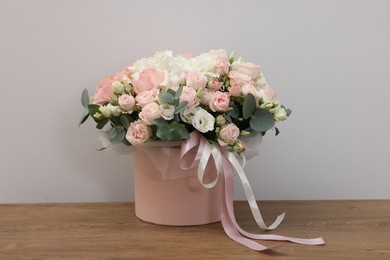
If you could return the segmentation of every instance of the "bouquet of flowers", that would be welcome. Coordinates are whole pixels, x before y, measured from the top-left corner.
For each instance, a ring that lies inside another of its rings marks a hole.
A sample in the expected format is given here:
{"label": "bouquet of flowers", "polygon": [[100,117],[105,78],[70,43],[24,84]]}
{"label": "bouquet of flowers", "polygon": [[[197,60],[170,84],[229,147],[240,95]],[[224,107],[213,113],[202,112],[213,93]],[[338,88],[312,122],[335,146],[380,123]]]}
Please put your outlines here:
{"label": "bouquet of flowers", "polygon": [[274,126],[277,122],[285,120],[290,114],[291,110],[285,108],[276,98],[275,92],[267,83],[260,67],[252,63],[244,62],[242,58],[234,59],[234,52],[228,56],[226,50],[221,49],[211,51],[195,56],[191,54],[185,54],[174,56],[171,51],[158,52],[152,57],[141,59],[99,82],[94,95],[90,100],[87,89],[83,91],[81,100],[85,110],[80,121],[80,125],[86,121],[89,116],[97,123],[96,127],[101,130],[109,123],[107,135],[112,144],[121,143],[128,145],[139,145],[147,142],[160,141],[178,141],[188,139],[191,132],[198,131],[208,140],[218,142],[220,146],[238,154],[244,152],[245,148],[239,137],[258,131],[263,135],[270,129],[274,129],[276,136],[280,131]]}

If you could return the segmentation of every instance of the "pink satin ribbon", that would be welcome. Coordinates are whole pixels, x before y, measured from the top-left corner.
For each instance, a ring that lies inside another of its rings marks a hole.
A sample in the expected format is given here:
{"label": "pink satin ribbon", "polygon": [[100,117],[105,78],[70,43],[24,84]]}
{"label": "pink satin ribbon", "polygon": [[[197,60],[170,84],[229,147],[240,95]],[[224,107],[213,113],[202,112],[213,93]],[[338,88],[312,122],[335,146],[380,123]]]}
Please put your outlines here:
{"label": "pink satin ribbon", "polygon": [[[295,238],[277,235],[265,234],[267,235],[254,234],[247,232],[240,228],[235,218],[233,207],[234,181],[234,173],[233,168],[245,175],[235,159],[227,152],[222,152],[218,145],[211,143],[198,132],[195,131],[190,134],[190,139],[186,140],[181,146],[180,165],[182,169],[189,169],[198,167],[198,180],[207,188],[212,188],[218,180],[221,172],[221,187],[220,214],[222,225],[227,235],[233,240],[251,249],[258,251],[270,250],[282,244],[278,243],[270,246],[265,246],[250,239],[278,241],[287,241],[300,244],[309,245],[319,245],[326,244],[322,238],[306,239]],[[249,196],[247,193],[248,204],[249,202],[254,217],[260,228],[267,230],[271,230],[277,227],[283,219],[284,214],[280,215],[272,225],[268,227],[265,225],[251,190],[249,186]],[[210,157],[212,157],[216,166],[217,172],[217,176],[215,180],[210,183],[203,183],[203,177],[205,169]],[[189,158],[189,153],[192,149],[196,149],[196,153],[193,158]],[[240,176],[241,180],[247,181],[246,177]],[[249,183],[244,184],[249,185]]]}

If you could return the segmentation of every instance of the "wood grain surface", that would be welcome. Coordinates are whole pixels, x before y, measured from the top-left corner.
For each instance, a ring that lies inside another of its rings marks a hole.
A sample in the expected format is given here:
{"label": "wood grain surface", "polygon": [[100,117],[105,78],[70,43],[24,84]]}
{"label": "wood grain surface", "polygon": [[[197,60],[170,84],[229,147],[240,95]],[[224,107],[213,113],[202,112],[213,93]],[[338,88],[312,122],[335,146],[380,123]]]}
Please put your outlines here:
{"label": "wood grain surface", "polygon": [[[286,242],[274,251],[263,253],[252,251],[231,240],[226,236],[220,223],[191,227],[172,227],[153,225],[139,220],[134,216],[134,203],[87,203],[65,204],[32,204],[0,205],[0,259],[174,259],[390,259],[390,200],[378,200],[376,201],[272,201],[260,203],[265,220],[269,223],[281,212],[288,212],[284,221],[275,231],[267,233],[306,238],[322,236],[327,244],[322,246],[306,246]],[[253,220],[246,202],[235,202],[235,210],[237,219],[243,229],[258,233],[266,233],[259,230]],[[260,241],[266,245],[272,245],[271,241]]]}

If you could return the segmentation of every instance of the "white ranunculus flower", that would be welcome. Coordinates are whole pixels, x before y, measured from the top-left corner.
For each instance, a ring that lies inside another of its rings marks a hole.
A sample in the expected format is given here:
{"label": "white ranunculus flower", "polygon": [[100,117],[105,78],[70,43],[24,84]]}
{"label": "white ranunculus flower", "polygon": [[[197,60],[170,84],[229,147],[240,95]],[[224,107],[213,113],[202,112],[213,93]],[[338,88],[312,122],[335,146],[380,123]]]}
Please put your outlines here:
{"label": "white ranunculus flower", "polygon": [[192,120],[197,111],[201,108],[194,106],[192,107],[188,107],[184,109],[184,110],[180,112],[180,116],[183,121],[189,124],[192,124]]}
{"label": "white ranunculus flower", "polygon": [[166,120],[171,120],[175,117],[174,116],[175,107],[171,105],[167,104],[163,104],[159,106],[161,107],[160,108],[162,117]]}
{"label": "white ranunculus flower", "polygon": [[205,110],[201,108],[195,113],[195,114],[193,118],[192,119],[192,125],[199,131],[203,133],[214,130],[215,118],[209,113]]}

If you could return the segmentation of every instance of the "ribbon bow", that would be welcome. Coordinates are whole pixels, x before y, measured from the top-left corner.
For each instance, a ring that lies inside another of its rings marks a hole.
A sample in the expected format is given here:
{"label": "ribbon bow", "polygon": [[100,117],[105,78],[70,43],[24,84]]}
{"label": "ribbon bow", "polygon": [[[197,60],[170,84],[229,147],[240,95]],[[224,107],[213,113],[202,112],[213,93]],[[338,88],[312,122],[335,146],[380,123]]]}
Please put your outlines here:
{"label": "ribbon bow", "polygon": [[[247,247],[257,251],[262,251],[274,248],[277,244],[267,247],[250,239],[281,241],[286,241],[308,245],[320,245],[325,243],[322,238],[308,239],[302,239],[270,234],[264,235],[249,233],[240,228],[235,218],[233,207],[234,179],[234,171],[238,175],[244,188],[245,194],[254,218],[258,226],[264,230],[273,230],[284,220],[285,213],[280,214],[273,223],[269,227],[265,224],[248,180],[243,169],[245,162],[245,157],[242,165],[234,154],[221,149],[219,145],[214,142],[210,142],[198,132],[195,131],[190,134],[190,138],[182,143],[180,158],[180,167],[185,170],[197,167],[197,174],[199,182],[206,188],[213,188],[221,177],[220,217],[224,229],[227,235],[233,240]],[[208,183],[204,183],[204,177],[206,173],[206,167],[211,157],[214,162],[217,174],[214,180]],[[190,151],[197,151],[194,157],[190,159]]]}

